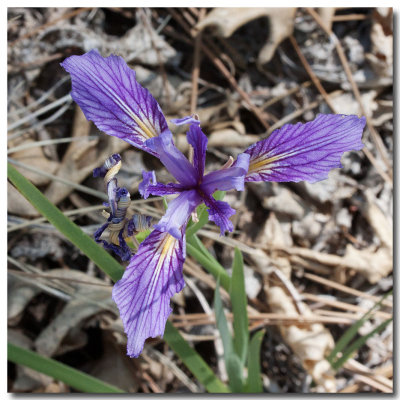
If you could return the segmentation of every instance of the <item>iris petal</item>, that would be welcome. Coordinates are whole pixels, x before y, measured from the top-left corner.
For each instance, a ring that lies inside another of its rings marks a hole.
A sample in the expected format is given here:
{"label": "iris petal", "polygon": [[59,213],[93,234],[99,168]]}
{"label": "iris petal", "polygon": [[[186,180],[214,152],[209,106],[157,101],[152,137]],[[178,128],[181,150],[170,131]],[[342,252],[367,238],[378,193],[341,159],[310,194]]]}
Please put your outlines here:
{"label": "iris petal", "polygon": [[194,151],[193,154],[193,165],[197,173],[198,182],[200,182],[203,177],[204,173],[206,153],[207,146],[208,140],[206,136],[202,131],[198,124],[192,124],[189,129],[187,135],[187,139],[188,143],[192,146]]}
{"label": "iris petal", "polygon": [[173,236],[179,240],[182,236],[182,227],[185,226],[191,214],[195,209],[203,200],[195,190],[186,190],[168,204],[167,210],[165,214],[154,228],[164,232],[169,232]]}
{"label": "iris petal", "polygon": [[229,206],[229,204],[223,201],[217,200],[210,196],[206,196],[204,199],[204,202],[208,208],[209,220],[213,221],[216,225],[220,227],[221,237],[226,231],[233,232],[233,225],[229,218],[237,212]]}
{"label": "iris petal", "polygon": [[200,186],[201,190],[208,194],[211,194],[217,190],[227,191],[234,189],[240,191],[244,191],[244,181],[248,168],[250,158],[248,154],[242,153],[238,157],[235,163],[232,167],[211,172],[204,177],[203,182]]}
{"label": "iris petal", "polygon": [[149,337],[163,336],[167,319],[172,310],[170,306],[170,300],[173,295],[183,289],[184,285],[182,270],[185,256],[184,251],[184,239],[178,240],[167,233],[154,230],[140,246],[135,256],[133,256],[121,280],[114,285],[112,297],[119,309],[125,332],[128,338],[127,354],[131,357],[138,357],[143,349],[145,340]]}
{"label": "iris petal", "polygon": [[143,181],[139,185],[139,191],[143,198],[147,199],[149,195],[162,196],[174,194],[182,192],[184,188],[181,184],[173,183],[164,184],[162,183],[158,183],[156,180],[155,171],[148,172],[143,170]]}
{"label": "iris petal", "polygon": [[122,58],[117,56],[102,57],[95,49],[81,56],[72,56],[68,58],[61,64],[64,69],[71,74],[72,84],[72,90],[71,94],[74,100],[81,108],[88,120],[92,120],[99,129],[112,136],[116,136],[126,141],[132,145],[155,155],[154,151],[146,147],[144,143],[147,139],[157,136],[163,131],[168,130],[168,126],[160,107],[157,102],[147,89],[143,88],[136,80],[134,71],[130,69]]}
{"label": "iris petal", "polygon": [[158,157],[171,174],[182,184],[188,187],[195,185],[197,181],[197,176],[194,168],[183,154],[174,145],[171,132],[167,131],[161,135],[153,138],[146,141],[146,146],[158,154]]}
{"label": "iris petal", "polygon": [[353,115],[325,115],[319,114],[315,120],[304,124],[286,125],[272,133],[268,138],[249,147],[245,152],[250,155],[250,165],[245,181],[274,181],[281,182],[292,181],[296,182],[304,180],[315,182],[327,178],[330,169],[341,167],[340,159],[345,151],[362,149],[361,137],[365,124],[365,117],[359,118]]}

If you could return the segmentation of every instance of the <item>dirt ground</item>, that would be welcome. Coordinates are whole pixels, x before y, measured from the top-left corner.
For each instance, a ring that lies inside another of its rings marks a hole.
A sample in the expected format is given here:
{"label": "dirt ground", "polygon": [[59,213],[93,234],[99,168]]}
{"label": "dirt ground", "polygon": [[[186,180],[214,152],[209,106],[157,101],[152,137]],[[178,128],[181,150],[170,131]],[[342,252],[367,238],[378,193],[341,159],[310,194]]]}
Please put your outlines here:
{"label": "dirt ground", "polygon": [[[235,245],[243,251],[251,330],[266,329],[261,352],[264,392],[276,393],[341,392],[356,393],[393,391],[393,342],[392,324],[368,339],[338,371],[334,371],[325,359],[343,333],[392,288],[393,223],[393,10],[382,8],[267,9],[128,8],[8,8],[8,160],[90,236],[104,221],[102,213],[105,190],[103,180],[92,178],[92,171],[113,153],[120,152],[123,164],[118,176],[120,185],[130,189],[133,210],[159,218],[163,212],[162,202],[152,199],[142,202],[138,190],[143,170],[155,169],[160,182],[172,181],[157,160],[117,139],[99,132],[70,98],[70,77],[59,65],[69,55],[79,55],[96,48],[104,56],[119,54],[136,71],[139,82],[155,96],[168,120],[197,112],[209,141],[206,169],[212,170],[284,124],[311,121],[319,113],[356,114],[367,118],[362,151],[346,153],[342,159],[343,168],[331,171],[329,179],[316,183],[251,183],[244,192],[227,193],[225,198],[236,211],[233,233],[221,238],[215,224],[208,224],[198,236],[226,269],[231,267]],[[111,280],[39,215],[35,209],[8,182],[8,335],[9,341],[65,363],[131,392],[156,393],[205,392],[202,387],[162,339],[149,339],[140,358],[132,360],[125,355],[126,340],[116,307],[111,298]],[[226,379],[221,344],[215,324],[211,318],[215,280],[189,256],[184,265],[186,288],[172,299],[173,312],[170,319],[222,380]],[[74,392],[67,385],[26,368],[9,362],[8,389],[12,392],[37,393]],[[393,315],[391,295],[358,331],[358,337],[364,336]],[[185,127],[172,128],[179,148],[186,153]],[[186,317],[192,313],[203,314],[197,322]],[[231,306],[223,295],[227,312]]]}

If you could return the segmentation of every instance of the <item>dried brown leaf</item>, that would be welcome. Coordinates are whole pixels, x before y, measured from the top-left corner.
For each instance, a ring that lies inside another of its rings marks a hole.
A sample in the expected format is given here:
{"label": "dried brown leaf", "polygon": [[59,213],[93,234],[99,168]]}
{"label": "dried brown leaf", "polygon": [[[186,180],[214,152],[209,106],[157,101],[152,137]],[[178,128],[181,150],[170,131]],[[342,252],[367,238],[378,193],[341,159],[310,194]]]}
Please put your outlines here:
{"label": "dried brown leaf", "polygon": [[[332,349],[334,345],[334,341],[332,336],[328,330],[320,323],[304,325],[280,325],[280,331],[285,341],[300,359],[304,367],[318,385],[322,386],[326,392],[336,392],[336,384],[333,372],[325,358]],[[295,317],[299,315],[292,297],[287,294],[280,286],[273,286],[266,290],[268,298],[268,304],[272,312]],[[311,316],[313,314],[306,304],[302,303],[303,316]]]}
{"label": "dried brown leaf", "polygon": [[36,217],[41,214],[35,209],[32,205],[11,183],[7,182],[7,207],[8,213],[25,217]]}
{"label": "dried brown leaf", "polygon": [[225,38],[230,36],[239,28],[245,24],[255,19],[268,16],[270,21],[270,30],[268,39],[265,45],[260,51],[258,58],[258,63],[262,65],[270,61],[273,56],[276,49],[281,42],[291,34],[293,30],[296,8],[259,8],[255,7],[241,8],[222,8],[215,8],[201,21],[196,26],[197,29],[202,30],[207,27],[211,26],[216,29],[216,34]]}
{"label": "dried brown leaf", "polygon": [[[93,169],[101,165],[111,154],[120,152],[131,145],[126,142],[117,138],[106,135],[102,135],[101,140],[104,140],[105,146],[100,148],[97,141],[73,141],[69,146],[67,151],[64,156],[59,169],[56,175],[61,178],[67,179],[76,183],[80,183],[92,173]],[[45,191],[45,195],[52,203],[57,204],[67,196],[75,189],[58,181],[53,181]],[[84,137],[89,135],[92,126],[91,122],[87,121],[83,113],[77,105],[74,123],[72,137]]]}

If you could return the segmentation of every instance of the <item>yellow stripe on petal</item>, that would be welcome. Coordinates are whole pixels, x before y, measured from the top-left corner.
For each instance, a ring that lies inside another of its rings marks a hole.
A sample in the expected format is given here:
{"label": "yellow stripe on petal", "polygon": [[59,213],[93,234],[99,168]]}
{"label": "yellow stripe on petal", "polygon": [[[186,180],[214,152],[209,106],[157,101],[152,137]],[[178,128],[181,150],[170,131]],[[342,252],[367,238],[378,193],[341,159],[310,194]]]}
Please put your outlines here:
{"label": "yellow stripe on petal", "polygon": [[248,172],[248,175],[261,169],[267,165],[275,162],[276,161],[281,159],[287,157],[288,154],[282,154],[280,155],[263,159],[260,161],[253,162],[256,160],[250,160]]}
{"label": "yellow stripe on petal", "polygon": [[120,108],[125,111],[127,115],[128,115],[133,119],[140,129],[145,140],[153,137],[158,136],[158,134],[153,126],[149,127],[145,124],[141,118],[130,108],[128,104],[126,104],[116,92],[116,91],[95,75],[93,75],[92,78],[94,80],[101,86],[106,89],[109,95]]}
{"label": "yellow stripe on petal", "polygon": [[158,136],[158,134],[155,130],[153,131],[143,123],[143,121],[138,118],[138,116],[133,113],[131,109],[129,114],[133,119],[139,127],[148,138],[152,138],[153,137]]}
{"label": "yellow stripe on petal", "polygon": [[169,234],[167,234],[167,235],[164,239],[160,247],[162,246],[161,251],[160,257],[158,263],[158,265],[163,263],[165,259],[169,254],[175,247],[177,240],[176,238]]}

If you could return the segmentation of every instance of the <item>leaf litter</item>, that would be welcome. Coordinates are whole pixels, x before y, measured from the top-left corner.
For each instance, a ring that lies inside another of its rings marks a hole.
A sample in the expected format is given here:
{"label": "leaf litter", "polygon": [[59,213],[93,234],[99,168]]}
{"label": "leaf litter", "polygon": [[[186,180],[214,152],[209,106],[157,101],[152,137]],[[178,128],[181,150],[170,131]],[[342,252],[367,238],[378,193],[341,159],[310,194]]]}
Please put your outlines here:
{"label": "leaf litter", "polygon": [[[8,8],[8,149],[49,139],[80,138],[69,143],[54,143],[10,153],[8,158],[30,166],[18,168],[65,212],[78,211],[71,216],[85,231],[93,233],[100,222],[101,211],[81,212],[75,208],[102,205],[99,198],[65,184],[65,180],[103,192],[103,188],[90,175],[111,153],[120,152],[125,164],[120,174],[133,196],[133,205],[157,217],[163,211],[159,200],[136,204],[141,167],[157,169],[160,165],[121,142],[100,133],[67,98],[71,86],[58,64],[68,56],[97,48],[104,55],[117,52],[137,71],[139,82],[151,91],[171,119],[190,114],[192,101],[209,137],[208,163],[210,167],[229,158],[284,124],[309,121],[319,113],[331,113],[331,105],[337,113],[366,113],[371,123],[363,139],[368,152],[349,153],[342,159],[343,169],[332,171],[328,180],[314,184],[277,184],[269,182],[249,185],[244,197],[227,193],[227,199],[239,209],[234,233],[222,239],[209,224],[198,233],[206,247],[229,270],[236,245],[245,257],[246,290],[250,309],[250,330],[267,327],[261,354],[264,392],[386,392],[392,390],[393,325],[368,340],[337,373],[325,359],[339,337],[393,285],[393,194],[391,182],[393,158],[393,13],[390,8],[290,9],[150,9],[110,8],[64,9],[50,8]],[[8,190],[9,266],[8,312],[9,340],[67,363],[132,392],[182,392],[203,390],[186,368],[160,338],[147,341],[143,358],[128,360],[123,353],[125,339],[117,311],[110,298],[111,282],[76,250],[66,244],[47,223],[28,223],[39,215],[9,183]],[[208,315],[216,283],[190,257],[184,264],[194,290],[186,290],[173,303],[173,321],[202,357],[221,375],[218,342],[215,338],[215,322]],[[19,366],[10,370],[9,390],[15,392],[60,392],[72,390],[63,384]],[[359,337],[366,335],[393,313],[390,298],[358,332]],[[292,37],[326,93],[320,90],[295,51]],[[346,60],[326,34],[330,29],[338,39]],[[177,132],[178,148],[187,152],[184,142],[184,130]],[[379,149],[370,129],[376,130],[383,147]],[[194,61],[196,45],[200,47],[200,61]],[[158,174],[162,182],[171,180],[166,174]],[[347,66],[355,82],[349,82]],[[108,374],[110,362],[116,369]]]}

